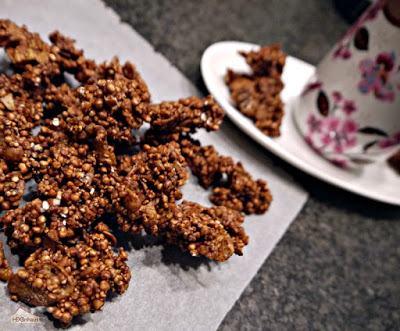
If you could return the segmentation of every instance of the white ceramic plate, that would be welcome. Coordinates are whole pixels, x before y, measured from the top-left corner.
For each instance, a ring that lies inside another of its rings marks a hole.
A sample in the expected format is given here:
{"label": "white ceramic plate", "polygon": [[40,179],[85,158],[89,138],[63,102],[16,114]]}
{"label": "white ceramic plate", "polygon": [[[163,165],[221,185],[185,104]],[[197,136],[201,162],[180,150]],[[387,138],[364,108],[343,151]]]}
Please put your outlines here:
{"label": "white ceramic plate", "polygon": [[297,130],[292,115],[296,98],[301,92],[303,87],[314,71],[315,67],[298,59],[288,56],[282,78],[285,84],[281,97],[285,104],[285,114],[281,127],[281,137],[271,138],[263,134],[253,123],[236,109],[231,101],[229,91],[224,79],[228,68],[237,72],[248,73],[249,69],[243,57],[238,54],[239,50],[247,51],[258,48],[258,45],[233,41],[222,41],[209,46],[204,53],[201,60],[201,70],[204,81],[209,91],[224,110],[229,118],[242,130],[260,144],[270,151],[296,167],[322,180],[357,194],[376,200],[400,206],[400,177],[384,161],[364,166],[361,170],[347,170],[336,167],[321,157],[309,147]]}

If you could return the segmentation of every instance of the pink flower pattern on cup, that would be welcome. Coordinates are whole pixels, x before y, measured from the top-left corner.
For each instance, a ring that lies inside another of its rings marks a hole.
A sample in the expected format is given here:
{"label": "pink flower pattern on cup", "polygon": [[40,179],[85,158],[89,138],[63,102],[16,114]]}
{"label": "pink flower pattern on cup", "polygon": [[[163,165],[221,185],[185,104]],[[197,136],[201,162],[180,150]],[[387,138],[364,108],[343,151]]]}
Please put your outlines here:
{"label": "pink flower pattern on cup", "polygon": [[340,108],[346,115],[350,115],[356,111],[357,109],[354,101],[352,100],[344,99],[339,91],[333,91],[332,94],[332,98],[334,102],[333,110],[334,109]]}
{"label": "pink flower pattern on cup", "polygon": [[[391,136],[381,129],[373,127],[361,127],[351,116],[357,111],[357,107],[354,101],[344,98],[340,91],[333,91],[330,98],[327,102],[332,104],[327,115],[309,114],[307,118],[307,131],[305,137],[306,142],[318,153],[322,155],[336,165],[342,167],[347,167],[351,165],[351,161],[361,160],[355,155],[358,153],[351,149],[358,146],[358,134],[367,135],[371,136],[370,140],[366,142],[362,149],[365,154],[371,148],[375,147],[379,149],[383,149],[395,146],[400,144],[400,131]],[[315,88],[321,88],[322,84]]]}
{"label": "pink flower pattern on cup", "polygon": [[395,97],[395,88],[392,79],[394,69],[395,57],[394,53],[383,52],[379,54],[374,61],[370,59],[365,59],[360,62],[359,66],[361,73],[362,80],[359,82],[358,87],[359,91],[364,94],[372,93],[378,99],[382,101],[393,102]]}
{"label": "pink flower pattern on cup", "polygon": [[352,55],[351,51],[349,50],[350,46],[350,41],[347,42],[343,44],[340,44],[337,48],[334,53],[334,57],[337,58],[341,58],[345,60],[350,58]]}
{"label": "pink flower pattern on cup", "polygon": [[[359,126],[351,117],[352,114],[358,110],[354,102],[354,101],[343,98],[342,94],[335,90],[332,94],[332,99],[334,103],[330,111],[330,115],[327,117],[310,114],[307,119],[308,131],[306,137],[307,143],[317,152],[326,156],[330,154],[343,154],[348,150],[357,145],[357,134]],[[344,167],[349,164],[343,159],[333,157],[329,159],[337,165]],[[343,113],[336,115],[334,113],[339,109]]]}
{"label": "pink flower pattern on cup", "polygon": [[359,127],[357,123],[350,118],[343,119],[339,117],[333,116],[326,118],[317,118],[313,113],[308,117],[309,132],[307,136],[307,142],[313,142],[312,146],[316,147],[315,141],[316,139],[322,143],[318,149],[321,153],[327,148],[332,148],[333,151],[338,154],[343,154],[346,150],[355,146],[357,142],[356,134]]}
{"label": "pink flower pattern on cup", "polygon": [[394,146],[398,144],[400,144],[400,132],[397,132],[392,136],[388,138],[380,140],[377,145],[381,148],[386,148]]}

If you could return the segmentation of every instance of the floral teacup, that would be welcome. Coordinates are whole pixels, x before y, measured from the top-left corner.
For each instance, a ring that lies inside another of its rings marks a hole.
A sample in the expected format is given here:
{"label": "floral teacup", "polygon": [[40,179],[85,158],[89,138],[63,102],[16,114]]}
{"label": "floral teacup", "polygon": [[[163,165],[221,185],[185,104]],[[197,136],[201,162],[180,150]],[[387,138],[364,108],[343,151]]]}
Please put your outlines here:
{"label": "floral teacup", "polygon": [[372,162],[387,157],[400,142],[400,21],[399,0],[380,0],[373,3],[317,67],[315,74],[308,83],[299,98],[298,106],[294,113],[297,126],[310,146],[324,157],[336,164],[345,167]]}

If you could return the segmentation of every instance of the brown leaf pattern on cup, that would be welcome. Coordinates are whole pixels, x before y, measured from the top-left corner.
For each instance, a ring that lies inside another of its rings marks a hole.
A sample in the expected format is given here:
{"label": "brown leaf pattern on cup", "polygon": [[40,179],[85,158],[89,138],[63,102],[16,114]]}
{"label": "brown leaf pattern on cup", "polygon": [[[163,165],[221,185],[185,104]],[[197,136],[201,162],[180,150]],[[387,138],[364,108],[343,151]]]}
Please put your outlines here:
{"label": "brown leaf pattern on cup", "polygon": [[374,141],[369,142],[363,146],[363,152],[365,153],[372,147],[376,145],[379,141],[380,140],[372,140]]}
{"label": "brown leaf pattern on cup", "polygon": [[400,27],[400,1],[396,0],[385,0],[383,6],[383,11],[387,20],[397,27]]}
{"label": "brown leaf pattern on cup", "polygon": [[362,51],[368,50],[369,42],[369,33],[367,29],[368,28],[362,27],[359,29],[358,29],[355,35],[354,40],[354,46],[359,50],[364,50]]}
{"label": "brown leaf pattern on cup", "polygon": [[329,100],[326,94],[323,90],[320,90],[317,99],[317,106],[320,113],[322,115],[325,117],[328,115],[329,111]]}
{"label": "brown leaf pattern on cup", "polygon": [[374,127],[363,127],[358,130],[359,133],[367,134],[380,135],[378,136],[388,137],[388,134],[384,131],[378,128]]}

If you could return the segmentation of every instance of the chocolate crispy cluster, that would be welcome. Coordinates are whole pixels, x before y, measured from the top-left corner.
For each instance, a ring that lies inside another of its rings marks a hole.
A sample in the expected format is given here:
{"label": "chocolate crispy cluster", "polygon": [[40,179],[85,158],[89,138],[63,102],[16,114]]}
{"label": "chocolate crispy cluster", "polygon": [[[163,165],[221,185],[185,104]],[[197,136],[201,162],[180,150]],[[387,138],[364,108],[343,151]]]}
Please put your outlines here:
{"label": "chocolate crispy cluster", "polygon": [[281,50],[279,44],[268,46],[264,46],[257,51],[243,52],[239,52],[246,60],[252,71],[252,75],[247,75],[236,73],[228,69],[225,79],[230,90],[232,99],[242,113],[253,120],[256,126],[265,134],[271,136],[279,136],[282,118],[284,114],[283,107],[283,103],[280,97],[280,93],[284,87],[281,76],[286,59],[286,55]]}
{"label": "chocolate crispy cluster", "polygon": [[84,232],[80,241],[74,245],[58,245],[52,249],[39,248],[25,260],[24,267],[11,276],[8,283],[9,292],[13,299],[20,300],[35,306],[45,305],[55,318],[59,319],[63,324],[70,324],[73,316],[82,315],[93,310],[98,310],[104,305],[108,290],[120,294],[127,290],[131,274],[125,262],[128,257],[121,247],[117,256],[111,250],[116,243],[116,239],[109,231],[108,227],[103,223],[99,223],[91,233]]}
{"label": "chocolate crispy cluster", "polygon": [[[194,256],[204,256],[215,261],[225,261],[235,253],[240,255],[248,240],[243,228],[244,213],[263,213],[267,210],[272,198],[265,181],[253,180],[240,163],[235,163],[230,157],[220,156],[212,146],[203,146],[189,136],[198,129],[217,130],[225,114],[210,96],[204,98],[192,97],[175,101],[152,104],[147,86],[132,63],[120,64],[118,58],[99,64],[84,57],[83,51],[75,49],[74,42],[56,31],[50,35],[51,44],[47,44],[36,34],[7,20],[0,20],[0,44],[11,59],[15,74],[10,77],[0,75],[0,211],[6,211],[0,222],[12,250],[25,258],[24,268],[13,274],[0,245],[0,278],[8,281],[8,286],[11,297],[35,306],[46,306],[49,312],[65,326],[69,325],[73,318],[101,308],[109,291],[121,294],[128,288],[130,277],[126,252],[120,247],[118,256],[111,250],[119,244],[106,223],[112,214],[123,231],[134,233],[146,232],[163,238],[166,244],[176,245]],[[188,165],[202,186],[215,188],[210,200],[217,206],[209,208],[187,201],[179,202],[183,197],[180,188],[189,178]],[[20,206],[27,181],[32,179],[38,183],[34,198],[25,205]],[[150,127],[141,138],[134,134],[146,122]],[[81,84],[73,89],[68,82],[70,74]],[[137,154],[126,154],[132,146],[138,150]]]}

